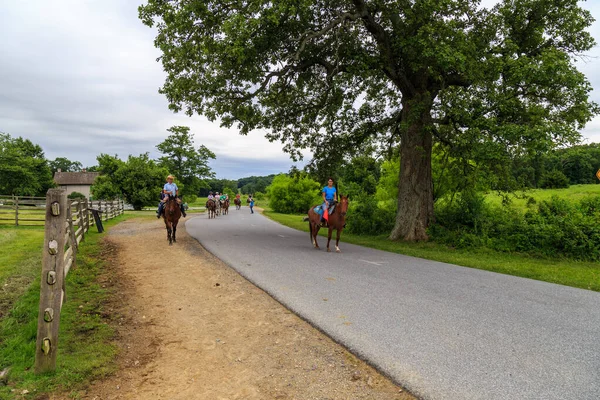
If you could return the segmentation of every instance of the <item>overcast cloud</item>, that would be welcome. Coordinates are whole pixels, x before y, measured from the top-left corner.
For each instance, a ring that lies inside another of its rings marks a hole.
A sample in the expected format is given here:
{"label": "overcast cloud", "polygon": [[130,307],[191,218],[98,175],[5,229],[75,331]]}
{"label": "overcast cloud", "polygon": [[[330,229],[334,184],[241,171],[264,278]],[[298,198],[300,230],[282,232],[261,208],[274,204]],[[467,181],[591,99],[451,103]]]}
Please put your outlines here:
{"label": "overcast cloud", "polygon": [[[171,113],[168,109],[166,99],[156,91],[164,83],[164,73],[156,58],[161,54],[153,45],[155,31],[143,26],[137,16],[138,0],[32,0],[28,1],[0,0],[0,131],[15,137],[21,136],[41,145],[49,159],[64,157],[82,162],[86,166],[95,165],[99,153],[118,154],[121,158],[147,152],[153,157],[159,157],[155,146],[167,137],[166,129],[174,125],[187,125],[195,135],[195,145],[203,144],[215,153],[218,158],[210,163],[219,178],[235,179],[252,175],[264,175],[288,171],[292,164],[280,143],[270,143],[264,137],[265,132],[256,131],[241,137],[235,129],[224,129],[202,117]],[[599,60],[600,50],[596,46],[587,61],[579,65],[595,89],[591,98],[600,103],[600,75]],[[582,133],[588,142],[600,142],[600,118],[595,118]],[[600,20],[600,1],[582,3]],[[593,36],[600,42],[600,22],[596,21],[592,29]],[[484,0],[484,4],[495,3],[490,0]]]}

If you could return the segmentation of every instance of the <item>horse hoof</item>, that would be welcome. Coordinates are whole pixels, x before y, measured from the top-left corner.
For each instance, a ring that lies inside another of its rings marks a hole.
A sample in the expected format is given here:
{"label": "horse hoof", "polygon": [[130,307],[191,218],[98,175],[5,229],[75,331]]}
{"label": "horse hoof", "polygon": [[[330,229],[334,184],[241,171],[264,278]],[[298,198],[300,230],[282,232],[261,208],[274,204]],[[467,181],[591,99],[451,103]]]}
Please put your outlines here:
{"label": "horse hoof", "polygon": [[327,252],[331,252],[332,251],[328,248],[327,247]]}
{"label": "horse hoof", "polygon": [[171,242],[170,241],[169,246],[172,246],[173,243]]}
{"label": "horse hoof", "polygon": [[341,250],[340,249],[336,249],[337,254],[338,253],[341,253]]}

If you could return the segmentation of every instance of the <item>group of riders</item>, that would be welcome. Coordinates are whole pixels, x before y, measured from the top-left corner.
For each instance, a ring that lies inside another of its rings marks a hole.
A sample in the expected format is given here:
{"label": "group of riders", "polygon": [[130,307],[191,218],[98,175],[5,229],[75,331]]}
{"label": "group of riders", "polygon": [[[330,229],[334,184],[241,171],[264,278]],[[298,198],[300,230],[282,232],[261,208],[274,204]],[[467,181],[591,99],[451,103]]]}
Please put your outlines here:
{"label": "group of riders", "polygon": [[[160,218],[164,205],[171,195],[171,197],[176,197],[177,201],[181,208],[182,217],[186,217],[185,211],[187,207],[181,200],[179,196],[179,190],[177,186],[174,182],[174,175],[169,175],[161,193],[161,200],[158,207],[157,214],[157,218]],[[329,177],[328,183],[322,190],[322,196],[323,202],[321,206],[314,210],[319,214],[320,214],[322,223],[326,223],[328,211],[327,210],[337,202],[337,192],[335,186],[333,186],[333,179]],[[229,198],[228,194],[210,191],[208,196],[207,201],[214,201],[217,208],[221,208],[224,204],[229,202]],[[246,202],[249,203],[251,212],[253,213],[254,200],[250,194]],[[236,194],[235,204],[241,204],[240,194]]]}

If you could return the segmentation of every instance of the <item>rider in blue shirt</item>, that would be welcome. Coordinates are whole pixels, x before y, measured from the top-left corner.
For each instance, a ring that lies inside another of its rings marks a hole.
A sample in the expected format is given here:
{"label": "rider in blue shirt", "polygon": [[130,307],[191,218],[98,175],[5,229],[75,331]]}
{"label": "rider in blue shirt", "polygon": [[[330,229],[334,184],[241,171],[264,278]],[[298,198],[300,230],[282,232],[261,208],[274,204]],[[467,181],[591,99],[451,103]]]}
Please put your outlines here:
{"label": "rider in blue shirt", "polygon": [[337,201],[337,192],[335,187],[333,186],[334,182],[332,178],[328,178],[328,185],[323,188],[322,193],[323,203],[321,209],[321,222],[325,222],[323,215],[325,209],[329,207],[332,203]]}

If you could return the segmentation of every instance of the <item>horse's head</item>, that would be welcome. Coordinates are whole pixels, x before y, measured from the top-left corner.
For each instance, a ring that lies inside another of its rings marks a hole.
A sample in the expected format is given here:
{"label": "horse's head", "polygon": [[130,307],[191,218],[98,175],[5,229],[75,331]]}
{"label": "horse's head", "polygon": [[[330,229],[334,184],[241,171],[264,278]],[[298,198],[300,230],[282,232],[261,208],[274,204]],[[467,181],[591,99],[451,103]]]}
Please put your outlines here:
{"label": "horse's head", "polygon": [[346,196],[340,195],[339,205],[340,215],[343,217],[345,217],[347,213],[349,202],[349,196]]}

